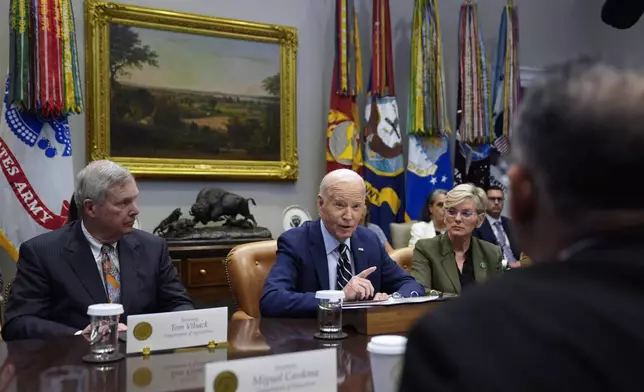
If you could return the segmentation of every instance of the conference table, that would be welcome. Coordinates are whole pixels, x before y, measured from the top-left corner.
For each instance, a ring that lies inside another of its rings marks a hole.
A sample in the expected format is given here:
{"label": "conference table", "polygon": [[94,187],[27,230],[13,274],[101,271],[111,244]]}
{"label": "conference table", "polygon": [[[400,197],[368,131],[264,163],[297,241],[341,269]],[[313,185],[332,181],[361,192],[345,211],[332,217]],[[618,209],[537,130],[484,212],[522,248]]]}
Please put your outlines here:
{"label": "conference table", "polygon": [[[356,392],[373,390],[369,358],[366,346],[370,338],[347,328],[348,338],[336,341],[318,340],[312,336],[317,330],[317,321],[312,319],[251,319],[230,321],[227,345],[213,349],[202,348],[178,350],[168,353],[153,353],[149,356],[133,355],[117,362],[99,365],[86,363],[81,358],[89,352],[89,342],[82,336],[60,338],[49,340],[29,340],[0,343],[0,360],[4,357],[0,370],[0,391],[70,391],[74,392],[89,391],[204,391],[204,363],[299,352],[327,348],[337,348],[338,380],[338,391],[351,391]],[[126,352],[122,343],[121,351]]]}

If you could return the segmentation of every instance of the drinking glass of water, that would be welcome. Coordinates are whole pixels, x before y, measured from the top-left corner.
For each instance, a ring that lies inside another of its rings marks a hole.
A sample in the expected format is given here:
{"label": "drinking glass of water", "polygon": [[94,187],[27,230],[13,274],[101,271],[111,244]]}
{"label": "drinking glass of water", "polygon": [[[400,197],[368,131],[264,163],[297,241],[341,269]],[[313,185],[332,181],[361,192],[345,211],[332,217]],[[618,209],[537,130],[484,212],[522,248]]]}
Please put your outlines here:
{"label": "drinking glass of water", "polygon": [[316,299],[318,299],[318,311],[319,337],[332,339],[343,334],[342,329],[342,306],[345,295],[343,290],[322,290],[316,292]]}
{"label": "drinking glass of water", "polygon": [[91,362],[109,362],[117,360],[123,357],[120,353],[118,342],[118,327],[120,315],[124,312],[122,304],[95,304],[89,306],[87,314],[90,316],[90,354],[84,358]]}

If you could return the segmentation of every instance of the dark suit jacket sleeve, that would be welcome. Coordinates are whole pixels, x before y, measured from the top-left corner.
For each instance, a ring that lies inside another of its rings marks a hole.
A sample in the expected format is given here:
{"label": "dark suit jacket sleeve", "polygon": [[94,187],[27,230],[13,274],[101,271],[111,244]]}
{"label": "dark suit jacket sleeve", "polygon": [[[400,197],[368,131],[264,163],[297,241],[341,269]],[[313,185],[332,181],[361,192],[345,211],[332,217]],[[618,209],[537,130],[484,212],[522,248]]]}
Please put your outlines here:
{"label": "dark suit jacket sleeve", "polygon": [[38,315],[44,315],[49,312],[50,304],[50,287],[48,279],[48,273],[36,254],[27,243],[23,243],[20,248],[15,280],[11,287],[5,313],[5,323],[2,329],[2,335],[5,341],[32,338],[36,337],[45,338],[60,336],[72,336],[78,331],[71,327],[38,317]]}
{"label": "dark suit jacket sleeve", "polygon": [[263,317],[315,317],[317,309],[317,301],[313,292],[301,293],[303,292],[296,292],[296,288],[300,263],[296,250],[296,246],[297,238],[288,238],[283,235],[277,239],[277,258],[264,284],[263,292],[260,302],[260,311]]}
{"label": "dark suit jacket sleeve", "polygon": [[380,243],[380,260],[382,260],[379,266],[382,278],[382,286],[381,291],[388,294],[392,294],[396,292],[405,297],[410,297],[413,291],[419,296],[425,296],[425,289],[408,274],[394,261],[391,258],[385,250],[383,245]]}
{"label": "dark suit jacket sleeve", "polygon": [[194,305],[187,292],[179,280],[177,271],[169,255],[166,242],[163,239],[162,244],[160,266],[158,276],[157,289],[158,291],[157,296],[160,312],[190,310],[194,309]]}
{"label": "dark suit jacket sleeve", "polygon": [[[409,333],[405,355],[403,372],[401,377],[400,392],[412,392],[421,390],[432,391],[459,391],[458,356],[463,354],[463,347],[458,343],[463,336],[453,336],[444,320],[439,317],[433,317],[431,321],[424,317]],[[457,346],[462,350],[454,350]]]}

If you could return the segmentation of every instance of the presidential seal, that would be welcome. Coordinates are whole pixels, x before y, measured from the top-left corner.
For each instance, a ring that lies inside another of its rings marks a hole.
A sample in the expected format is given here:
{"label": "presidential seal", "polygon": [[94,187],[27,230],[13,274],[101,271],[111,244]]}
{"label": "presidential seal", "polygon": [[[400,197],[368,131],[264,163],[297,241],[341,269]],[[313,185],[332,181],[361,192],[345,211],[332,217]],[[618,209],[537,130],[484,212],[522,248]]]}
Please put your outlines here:
{"label": "presidential seal", "polygon": [[238,387],[238,381],[237,377],[233,372],[229,371],[225,371],[218,374],[215,379],[213,386],[215,392],[236,392]]}
{"label": "presidential seal", "polygon": [[147,322],[140,322],[134,327],[133,334],[136,339],[140,341],[144,341],[148,339],[152,334],[153,329],[151,325]]}
{"label": "presidential seal", "polygon": [[147,368],[138,368],[134,373],[132,377],[134,385],[138,387],[145,387],[151,384],[152,378],[152,371]]}

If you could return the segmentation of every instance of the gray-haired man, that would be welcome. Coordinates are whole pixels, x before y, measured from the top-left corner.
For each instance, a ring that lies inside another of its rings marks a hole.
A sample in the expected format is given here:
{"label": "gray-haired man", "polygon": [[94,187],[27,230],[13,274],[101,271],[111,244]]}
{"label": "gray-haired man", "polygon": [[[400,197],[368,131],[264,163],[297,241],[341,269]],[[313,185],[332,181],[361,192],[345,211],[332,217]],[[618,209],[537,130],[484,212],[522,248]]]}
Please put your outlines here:
{"label": "gray-haired man", "polygon": [[53,337],[76,334],[87,327],[89,319],[86,313],[89,305],[97,303],[121,303],[125,309],[120,321],[125,322],[128,314],[140,314],[193,309],[193,304],[178,279],[177,271],[170,260],[165,240],[133,228],[138,213],[137,200],[139,192],[133,177],[128,170],[108,160],[93,161],[79,173],[74,197],[81,219],[68,224],[57,230],[35,237],[21,245],[16,277],[9,295],[2,335],[5,340]]}

